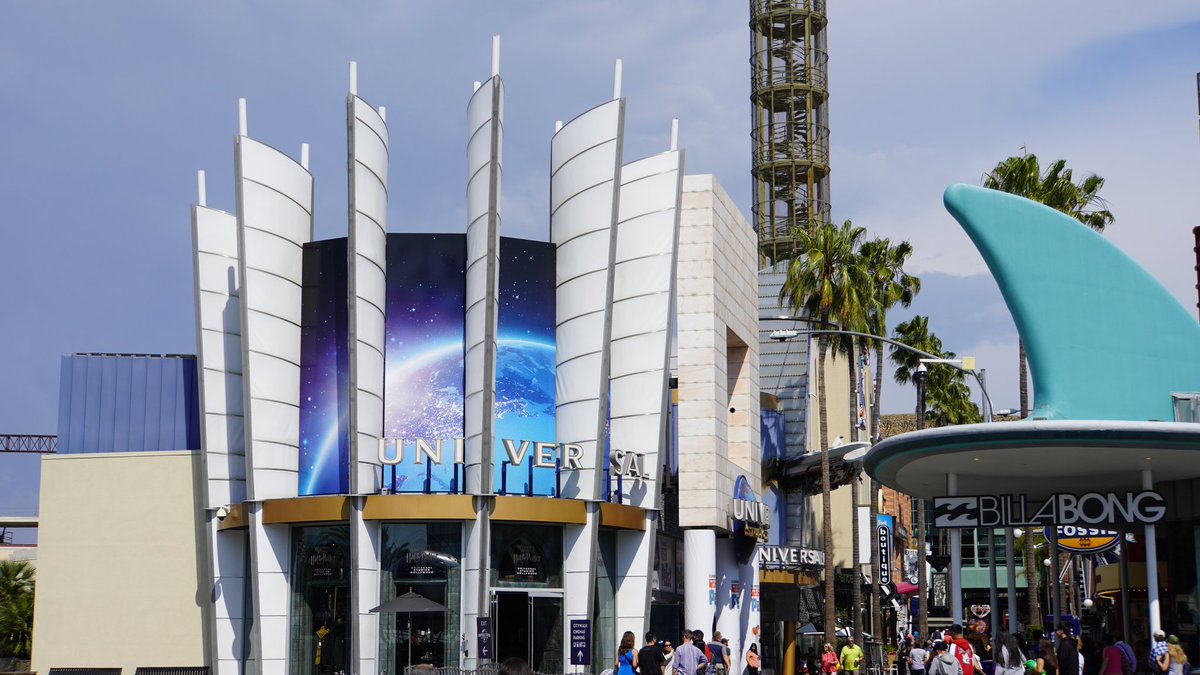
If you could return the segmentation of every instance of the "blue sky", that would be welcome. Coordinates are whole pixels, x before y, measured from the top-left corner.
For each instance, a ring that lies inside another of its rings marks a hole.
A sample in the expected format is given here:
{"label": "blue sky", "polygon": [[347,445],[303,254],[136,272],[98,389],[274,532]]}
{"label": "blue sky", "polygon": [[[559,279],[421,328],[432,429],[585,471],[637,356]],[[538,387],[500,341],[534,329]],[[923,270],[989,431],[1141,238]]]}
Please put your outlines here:
{"label": "blue sky", "polygon": [[[489,75],[490,35],[502,34],[502,71],[507,85],[504,202],[506,236],[546,238],[547,154],[555,119],[567,119],[611,95],[613,58],[624,58],[624,92],[629,99],[626,156],[634,159],[666,148],[670,117],[679,116],[688,173],[714,173],[746,213],[749,209],[749,44],[746,3],[739,0],[597,2],[210,2],[5,3],[0,14],[0,301],[8,329],[0,332],[0,433],[55,433],[59,356],[75,351],[194,352],[189,206],[195,200],[195,170],[207,170],[209,205],[232,211],[232,148],[238,96],[248,98],[250,135],[298,156],[300,143],[311,143],[319,238],[342,236],[345,227],[344,112],[348,60],[359,60],[359,94],[387,108],[392,136],[390,231],[461,231],[465,226],[465,108],[472,81]],[[886,237],[911,239],[926,289],[917,304],[950,349],[979,357],[998,408],[1016,405],[1016,332],[979,256],[941,206],[941,191],[952,182],[974,182],[998,160],[1025,147],[1047,159],[1064,157],[1078,170],[1100,173],[1117,219],[1109,238],[1149,268],[1183,303],[1194,304],[1190,230],[1200,219],[1193,195],[1200,180],[1195,74],[1200,68],[1200,4],[1183,0],[1141,3],[1133,13],[1125,1],[829,3],[833,212]],[[36,490],[25,459],[1,458],[0,511],[27,508]],[[884,410],[910,410],[911,392],[888,387]]]}

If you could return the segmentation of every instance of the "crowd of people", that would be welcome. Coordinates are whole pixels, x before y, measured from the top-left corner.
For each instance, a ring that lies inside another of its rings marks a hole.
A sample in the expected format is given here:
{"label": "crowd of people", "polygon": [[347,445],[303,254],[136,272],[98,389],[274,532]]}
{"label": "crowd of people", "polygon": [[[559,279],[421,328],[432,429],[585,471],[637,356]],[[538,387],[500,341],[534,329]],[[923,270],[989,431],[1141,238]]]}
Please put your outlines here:
{"label": "crowd of people", "polygon": [[[964,636],[963,626],[956,624],[944,632],[935,632],[923,641],[908,633],[898,639],[896,664],[898,675],[984,675],[983,661],[993,662],[992,675],[1133,675],[1138,672],[1156,675],[1187,675],[1188,658],[1177,637],[1158,631],[1149,650],[1140,655],[1128,644],[1105,634],[1099,646],[1073,635],[1070,626],[1062,624],[1056,627],[1053,638],[1036,633],[1033,640],[1001,631],[992,642],[976,640],[977,647]],[[718,630],[707,641],[702,630],[684,630],[678,646],[647,632],[642,648],[636,646],[634,632],[624,632],[613,667],[613,675],[739,675],[743,664],[749,675],[759,675],[762,663],[757,644],[751,644],[739,658],[731,653],[728,642]],[[851,635],[839,651],[826,642],[820,654],[810,651],[798,664],[798,675],[861,675],[865,661],[863,652]]]}
{"label": "crowd of people", "polygon": [[1107,634],[1099,646],[1072,634],[1071,626],[1061,624],[1056,627],[1053,639],[1039,634],[1030,642],[1023,636],[1000,631],[991,645],[985,642],[979,650],[964,638],[962,625],[955,624],[944,633],[935,633],[927,640],[919,640],[910,634],[901,637],[897,652],[898,675],[971,675],[982,674],[982,660],[994,662],[993,675],[1132,675],[1136,673],[1150,673],[1154,675],[1186,675],[1188,658],[1177,637],[1160,631],[1155,633],[1153,647],[1140,659],[1132,646]]}
{"label": "crowd of people", "polygon": [[[678,646],[667,640],[661,640],[652,632],[646,633],[644,646],[637,650],[634,632],[626,631],[621,640],[614,665],[614,675],[732,675],[740,672],[741,663],[734,669],[735,659],[729,648],[728,640],[718,631],[713,633],[711,641],[706,641],[704,632],[700,630],[684,630]],[[761,662],[757,644],[751,644],[741,657],[749,675],[758,675]]]}

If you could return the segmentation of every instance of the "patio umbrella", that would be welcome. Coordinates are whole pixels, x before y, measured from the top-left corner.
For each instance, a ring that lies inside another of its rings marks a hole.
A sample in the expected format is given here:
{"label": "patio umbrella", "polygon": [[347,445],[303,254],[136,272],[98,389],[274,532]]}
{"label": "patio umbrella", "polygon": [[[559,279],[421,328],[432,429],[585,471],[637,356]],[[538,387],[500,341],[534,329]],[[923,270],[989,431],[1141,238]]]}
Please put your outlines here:
{"label": "patio umbrella", "polygon": [[369,611],[373,613],[391,613],[395,614],[402,613],[407,614],[407,619],[409,639],[408,648],[408,666],[411,667],[412,653],[412,631],[411,624],[412,614],[417,612],[426,613],[445,613],[448,608],[443,605],[414,592],[411,590]]}

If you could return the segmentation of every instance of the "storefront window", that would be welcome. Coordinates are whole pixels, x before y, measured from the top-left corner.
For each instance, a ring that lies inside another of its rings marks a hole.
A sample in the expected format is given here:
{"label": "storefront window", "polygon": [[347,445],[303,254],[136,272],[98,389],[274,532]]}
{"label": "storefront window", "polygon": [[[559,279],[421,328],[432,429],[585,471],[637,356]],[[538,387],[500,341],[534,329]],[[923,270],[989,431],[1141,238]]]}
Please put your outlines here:
{"label": "storefront window", "polygon": [[350,672],[351,633],[350,629],[351,583],[351,563],[348,525],[295,527],[292,531],[291,600],[290,617],[291,675],[333,675],[340,672]]}
{"label": "storefront window", "polygon": [[459,662],[459,629],[461,598],[461,526],[457,523],[412,524],[402,523],[387,523],[382,529],[381,602],[386,603],[409,592],[414,593],[445,607],[445,612],[383,613],[380,617],[380,672],[401,673],[407,666],[456,667]]}
{"label": "storefront window", "polygon": [[562,588],[562,566],[563,562],[562,529],[558,526],[519,524],[497,524],[492,527],[492,545],[491,549],[492,565],[492,585],[500,587],[527,587]]}

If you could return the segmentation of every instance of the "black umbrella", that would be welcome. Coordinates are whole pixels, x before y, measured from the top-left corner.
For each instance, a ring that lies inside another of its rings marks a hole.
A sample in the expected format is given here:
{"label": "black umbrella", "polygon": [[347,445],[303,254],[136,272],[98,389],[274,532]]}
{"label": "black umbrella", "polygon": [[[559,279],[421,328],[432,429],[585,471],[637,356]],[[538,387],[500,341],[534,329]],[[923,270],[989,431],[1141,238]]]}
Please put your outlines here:
{"label": "black umbrella", "polygon": [[412,613],[416,612],[443,613],[449,609],[443,605],[418,594],[411,590],[369,611],[372,613]]}
{"label": "black umbrella", "polygon": [[412,653],[411,637],[412,633],[411,623],[412,613],[444,613],[449,609],[443,605],[414,592],[411,590],[369,611],[373,613],[404,613],[408,615],[408,630],[410,643],[408,649],[408,667],[411,667]]}

